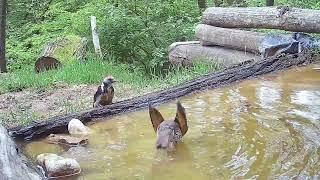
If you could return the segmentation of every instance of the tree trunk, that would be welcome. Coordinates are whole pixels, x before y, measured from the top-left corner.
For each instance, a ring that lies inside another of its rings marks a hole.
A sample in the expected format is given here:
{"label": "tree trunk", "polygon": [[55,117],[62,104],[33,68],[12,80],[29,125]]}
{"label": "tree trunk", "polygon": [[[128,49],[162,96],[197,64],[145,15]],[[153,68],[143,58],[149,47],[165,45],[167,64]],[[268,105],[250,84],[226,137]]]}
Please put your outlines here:
{"label": "tree trunk", "polygon": [[207,8],[206,1],[207,0],[198,0],[198,6],[201,11],[205,10]]}
{"label": "tree trunk", "polygon": [[320,61],[320,58],[312,54],[297,54],[271,58],[256,62],[252,61],[246,61],[240,64],[238,64],[218,72],[211,73],[200,77],[175,87],[168,89],[125,100],[117,102],[102,108],[93,109],[82,112],[54,117],[45,121],[35,122],[25,127],[20,127],[12,128],[10,131],[13,137],[20,139],[29,140],[44,137],[50,134],[66,133],[68,124],[71,119],[76,118],[80,119],[84,124],[90,121],[93,121],[97,118],[105,118],[124,113],[139,110],[137,109],[147,108],[149,103],[153,105],[157,105],[168,102],[189,94],[223,86],[236,82],[268,73],[285,69],[292,67],[300,66]]}
{"label": "tree trunk", "polygon": [[254,59],[256,60],[261,59],[260,56],[257,56],[251,53],[247,53],[242,51],[235,50],[222,47],[212,46],[211,47],[207,46],[201,46],[199,41],[191,41],[189,42],[177,42],[172,44],[169,48],[169,62],[174,65],[183,66],[191,66],[198,61],[204,62],[203,61],[211,63],[221,67],[226,67],[243,62],[247,60]]}
{"label": "tree trunk", "polygon": [[219,27],[232,28],[256,28],[279,29],[298,32],[316,33],[320,33],[320,10],[302,9],[294,8],[290,8],[286,6],[281,7],[261,7],[239,8],[227,8],[215,7],[207,8],[203,14],[201,23]]}
{"label": "tree trunk", "polygon": [[265,36],[261,33],[246,31],[235,29],[221,28],[203,24],[199,24],[196,28],[196,37],[200,39],[202,45],[206,45],[209,46],[211,45],[227,47],[233,49],[241,50],[246,52],[250,52],[258,54],[259,52],[259,48],[263,39]]}
{"label": "tree trunk", "polygon": [[102,53],[101,51],[99,39],[96,23],[96,18],[95,16],[91,16],[91,23],[92,35],[93,41],[95,52],[99,57],[102,57]]}
{"label": "tree trunk", "polygon": [[214,4],[215,7],[219,7],[223,4],[223,0],[213,0]]}
{"label": "tree trunk", "polygon": [[274,6],[274,0],[266,0],[266,6]]}
{"label": "tree trunk", "polygon": [[7,72],[6,61],[6,47],[5,49],[6,41],[6,15],[7,1],[5,0],[0,0],[0,73]]}
{"label": "tree trunk", "polygon": [[14,142],[9,135],[6,129],[0,124],[0,179],[21,180],[21,179],[28,180],[32,180],[43,179],[43,175],[36,169],[32,163],[28,161]]}

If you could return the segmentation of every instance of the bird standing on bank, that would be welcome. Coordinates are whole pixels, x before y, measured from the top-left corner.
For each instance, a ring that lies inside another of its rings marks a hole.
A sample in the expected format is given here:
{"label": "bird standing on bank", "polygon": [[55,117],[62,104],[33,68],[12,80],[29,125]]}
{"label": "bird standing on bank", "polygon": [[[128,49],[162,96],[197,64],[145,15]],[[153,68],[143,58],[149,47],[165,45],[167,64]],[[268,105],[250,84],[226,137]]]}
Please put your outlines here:
{"label": "bird standing on bank", "polygon": [[111,104],[114,96],[114,89],[112,85],[112,84],[117,81],[111,76],[105,77],[102,83],[98,88],[95,94],[94,95],[94,102],[93,107],[100,107],[105,106]]}

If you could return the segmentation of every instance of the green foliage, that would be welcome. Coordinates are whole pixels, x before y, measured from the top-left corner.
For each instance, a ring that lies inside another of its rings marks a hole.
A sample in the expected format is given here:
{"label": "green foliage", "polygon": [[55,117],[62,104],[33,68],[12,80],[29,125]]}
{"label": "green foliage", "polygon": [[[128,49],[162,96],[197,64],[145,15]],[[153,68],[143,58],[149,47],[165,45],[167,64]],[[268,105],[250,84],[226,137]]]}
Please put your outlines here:
{"label": "green foliage", "polygon": [[114,5],[107,6],[105,20],[106,24],[102,29],[102,40],[104,47],[114,55],[119,61],[130,63],[136,68],[142,68],[148,73],[153,72],[160,73],[165,66],[167,61],[167,49],[170,44],[176,41],[184,41],[193,38],[193,30],[196,24],[199,20],[199,12],[195,3],[186,2],[182,0],[172,1],[152,0],[154,1],[124,1],[118,3],[116,8]]}

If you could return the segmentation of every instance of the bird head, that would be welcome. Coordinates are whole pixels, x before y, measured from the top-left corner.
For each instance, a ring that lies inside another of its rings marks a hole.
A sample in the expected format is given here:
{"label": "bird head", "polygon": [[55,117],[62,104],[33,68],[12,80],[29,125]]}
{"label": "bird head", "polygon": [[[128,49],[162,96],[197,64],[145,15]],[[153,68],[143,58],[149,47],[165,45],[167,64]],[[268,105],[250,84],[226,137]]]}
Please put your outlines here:
{"label": "bird head", "polygon": [[108,76],[104,78],[103,83],[104,86],[108,86],[115,82],[117,82],[114,78],[113,76]]}

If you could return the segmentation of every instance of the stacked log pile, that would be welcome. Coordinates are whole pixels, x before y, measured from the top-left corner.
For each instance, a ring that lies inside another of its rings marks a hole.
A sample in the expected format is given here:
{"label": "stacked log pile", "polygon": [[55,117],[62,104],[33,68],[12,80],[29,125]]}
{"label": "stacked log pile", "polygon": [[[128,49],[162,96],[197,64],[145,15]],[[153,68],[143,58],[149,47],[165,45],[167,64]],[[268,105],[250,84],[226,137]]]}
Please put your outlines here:
{"label": "stacked log pile", "polygon": [[193,61],[198,60],[204,60],[204,59],[227,66],[245,61],[251,59],[257,60],[261,59],[261,46],[262,42],[267,35],[263,33],[254,32],[249,30],[234,29],[237,28],[255,28],[278,29],[296,32],[316,33],[320,33],[320,11],[316,10],[292,8],[285,6],[279,7],[262,7],[240,8],[232,8],[212,7],[205,10],[202,17],[202,22],[196,27],[195,34],[198,41],[186,42],[180,42],[172,44],[169,48],[169,60],[172,64],[179,65],[192,65]]}

